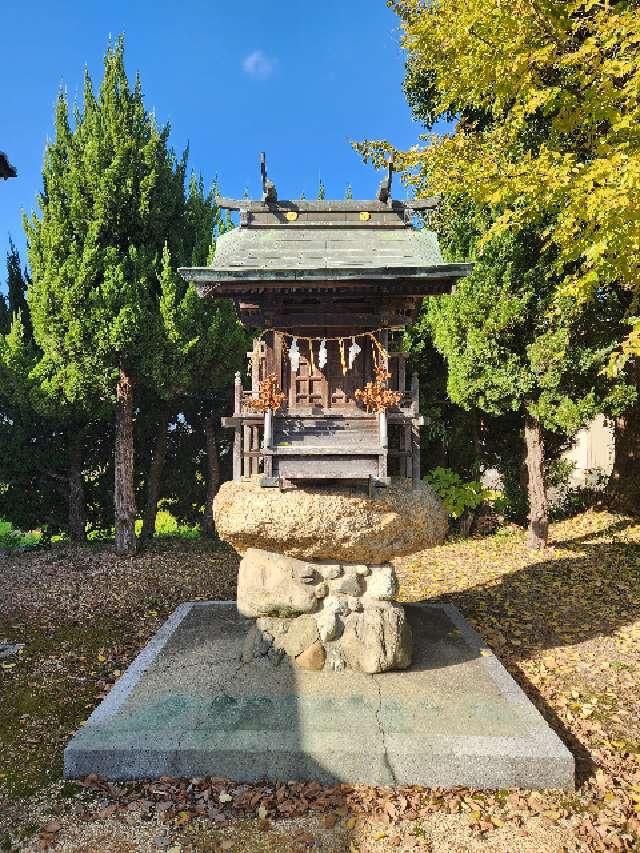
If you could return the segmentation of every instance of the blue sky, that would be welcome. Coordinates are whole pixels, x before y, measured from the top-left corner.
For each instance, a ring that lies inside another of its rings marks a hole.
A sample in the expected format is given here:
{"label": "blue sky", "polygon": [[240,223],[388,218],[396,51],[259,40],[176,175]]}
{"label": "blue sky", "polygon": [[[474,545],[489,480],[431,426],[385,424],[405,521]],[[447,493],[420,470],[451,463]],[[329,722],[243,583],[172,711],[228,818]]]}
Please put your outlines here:
{"label": "blue sky", "polygon": [[382,0],[271,0],[235,2],[192,0],[184,3],[86,0],[73,2],[6,2],[0,39],[0,79],[3,83],[0,117],[0,145],[17,169],[19,178],[0,183],[0,288],[5,282],[4,262],[9,232],[25,257],[20,210],[32,211],[41,182],[40,172],[45,141],[52,132],[53,105],[60,85],[65,87],[72,102],[81,92],[83,69],[87,65],[96,85],[101,77],[102,57],[110,35],[125,34],[128,72],[140,71],[147,108],[154,109],[160,123],[171,122],[171,144],[179,152],[189,143],[191,167],[203,174],[208,182],[217,174],[223,194],[239,197],[247,187],[253,197],[259,197],[259,151],[267,151],[269,175],[276,183],[280,197],[316,197],[320,176],[327,187],[327,197],[343,198],[346,184],[351,182],[355,198],[372,197],[380,176],[364,165],[349,144],[351,139],[388,138],[401,147],[413,144],[422,128],[412,120],[401,89],[404,61],[397,18]]}

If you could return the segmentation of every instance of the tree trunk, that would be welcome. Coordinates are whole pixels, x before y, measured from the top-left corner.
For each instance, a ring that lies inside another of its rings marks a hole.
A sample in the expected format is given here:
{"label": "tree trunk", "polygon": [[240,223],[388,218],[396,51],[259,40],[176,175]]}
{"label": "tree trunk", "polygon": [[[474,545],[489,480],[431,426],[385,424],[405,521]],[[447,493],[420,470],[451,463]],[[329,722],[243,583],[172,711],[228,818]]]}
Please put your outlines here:
{"label": "tree trunk", "polygon": [[548,540],[549,512],[548,501],[544,477],[544,442],[540,423],[537,418],[527,413],[525,417],[525,438],[528,481],[529,525],[528,531],[527,546],[532,549],[545,549]]}
{"label": "tree trunk", "polygon": [[607,489],[607,495],[610,508],[630,514],[640,514],[640,359],[635,359],[630,373],[630,377],[638,390],[639,398],[630,410],[616,420],[615,429],[615,451],[613,468]]}
{"label": "tree trunk", "polygon": [[116,528],[115,547],[116,554],[127,556],[135,554],[136,549],[135,526],[136,506],[135,508],[133,437],[133,379],[125,370],[121,369],[116,391],[115,478],[115,524]]}
{"label": "tree trunk", "polygon": [[82,432],[78,430],[70,436],[70,441],[68,471],[68,524],[71,541],[79,543],[86,541],[86,512],[84,486],[82,473],[83,451]]}
{"label": "tree trunk", "polygon": [[141,534],[141,538],[146,541],[152,539],[155,532],[155,527],[161,480],[166,458],[168,438],[168,425],[170,413],[168,401],[162,405],[155,445],[153,449],[151,462],[148,474],[146,503]]}
{"label": "tree trunk", "polygon": [[210,537],[214,536],[213,509],[213,503],[220,486],[220,465],[213,416],[207,416],[204,421],[207,456],[207,494],[204,513],[201,522],[202,536]]}

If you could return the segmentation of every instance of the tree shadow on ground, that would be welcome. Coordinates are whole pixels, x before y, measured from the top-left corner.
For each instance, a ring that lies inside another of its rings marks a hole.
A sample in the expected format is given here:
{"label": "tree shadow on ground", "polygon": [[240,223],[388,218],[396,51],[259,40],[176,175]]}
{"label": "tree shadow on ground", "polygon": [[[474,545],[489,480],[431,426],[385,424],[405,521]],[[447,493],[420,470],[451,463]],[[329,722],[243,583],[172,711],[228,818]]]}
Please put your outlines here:
{"label": "tree shadow on ground", "polygon": [[[554,556],[552,549],[537,562],[488,582],[444,595],[439,598],[454,603],[475,626],[484,639],[488,642],[548,722],[575,755],[578,785],[594,772],[594,766],[589,751],[552,708],[542,693],[517,664],[531,658],[554,654],[554,650],[594,640],[600,643],[584,651],[587,659],[594,658],[593,673],[582,660],[579,679],[592,679],[601,664],[615,661],[624,654],[617,642],[621,631],[640,620],[640,543],[624,541],[601,542],[601,536],[623,531],[634,522],[621,520],[604,531],[553,544],[565,551],[565,555]],[[557,688],[573,678],[571,667],[564,675],[558,675]],[[606,686],[609,676],[603,671],[598,678]]]}
{"label": "tree shadow on ground", "polygon": [[594,539],[621,533],[636,525],[639,520],[627,517],[612,523],[606,527],[597,531],[591,531],[579,536],[572,537],[564,540],[552,538],[549,544],[554,547],[571,549],[576,546]]}
{"label": "tree shadow on ground", "polygon": [[501,577],[496,581],[448,594],[441,598],[452,602],[479,624],[487,626],[501,640],[517,648],[521,657],[594,638],[611,636],[619,629],[640,619],[640,544],[625,542],[565,545],[582,556],[548,558]]}

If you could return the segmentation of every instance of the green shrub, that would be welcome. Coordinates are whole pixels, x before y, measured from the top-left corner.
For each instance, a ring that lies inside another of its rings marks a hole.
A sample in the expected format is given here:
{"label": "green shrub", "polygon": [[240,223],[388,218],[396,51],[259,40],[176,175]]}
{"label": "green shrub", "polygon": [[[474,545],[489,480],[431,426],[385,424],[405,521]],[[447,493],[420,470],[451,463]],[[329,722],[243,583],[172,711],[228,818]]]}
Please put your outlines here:
{"label": "green shrub", "polygon": [[554,520],[570,518],[589,509],[602,505],[605,491],[609,478],[608,474],[600,468],[593,468],[584,472],[584,483],[579,485],[573,485],[569,482],[560,490],[555,501],[550,505],[550,517]]}
{"label": "green shrub", "polygon": [[200,529],[198,525],[180,524],[174,515],[166,509],[160,509],[156,515],[155,534],[156,537],[171,537],[183,539],[196,539],[200,538]]}
{"label": "green shrub", "polygon": [[485,488],[479,481],[471,481],[463,482],[461,476],[451,469],[439,466],[427,472],[424,479],[435,491],[443,502],[450,516],[457,520],[467,511],[473,511],[484,502],[494,505],[501,499],[501,494]]}
{"label": "green shrub", "polygon": [[0,519],[0,549],[5,550],[10,550],[22,547],[28,547],[38,544],[41,538],[40,534],[36,532],[32,532],[24,533],[13,526],[11,522]]}

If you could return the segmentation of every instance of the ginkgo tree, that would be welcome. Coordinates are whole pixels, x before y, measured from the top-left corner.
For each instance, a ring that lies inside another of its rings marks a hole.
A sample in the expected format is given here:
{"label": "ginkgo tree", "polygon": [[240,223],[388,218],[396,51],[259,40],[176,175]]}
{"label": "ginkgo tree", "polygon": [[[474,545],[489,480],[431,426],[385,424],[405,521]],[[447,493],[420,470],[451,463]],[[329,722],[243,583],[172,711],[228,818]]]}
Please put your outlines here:
{"label": "ginkgo tree", "polygon": [[[562,273],[564,293],[578,300],[591,299],[600,287],[624,287],[635,294],[629,321],[639,323],[640,270],[640,17],[636,0],[514,0],[508,4],[499,0],[401,0],[392,4],[403,20],[404,46],[408,51],[406,91],[417,115],[429,126],[441,117],[458,118],[454,132],[403,153],[401,160],[404,167],[419,167],[414,180],[421,185],[425,178],[441,192],[458,192],[462,186],[476,203],[495,211],[488,237],[522,225],[542,227],[547,243],[558,249],[552,274]],[[640,337],[630,332],[625,341],[628,352],[640,352]]]}
{"label": "ginkgo tree", "polygon": [[[535,233],[547,263],[536,265],[548,326],[579,328],[584,311],[593,313],[605,293],[614,292],[625,313],[607,363],[600,370],[635,377],[640,353],[640,124],[640,19],[637,2],[601,0],[512,0],[399,0],[389,3],[401,17],[407,60],[405,90],[414,114],[429,128],[442,118],[452,121],[452,131],[440,136],[426,135],[409,151],[395,151],[396,163],[419,194],[442,193],[445,197],[464,198],[482,222],[482,232],[474,248],[479,254],[496,239],[506,238],[515,244]],[[616,474],[619,488],[636,481],[635,495],[640,499],[640,440],[632,435],[634,418],[628,416],[617,423],[627,431],[617,442],[624,450],[623,471]],[[571,364],[573,334],[556,334],[551,351],[557,364]],[[393,147],[388,141],[360,143],[360,151],[380,162]]]}

